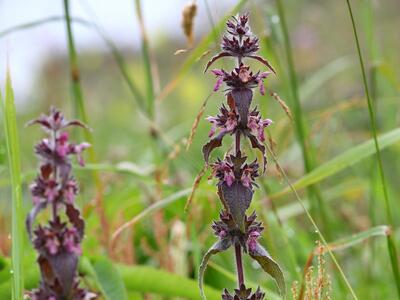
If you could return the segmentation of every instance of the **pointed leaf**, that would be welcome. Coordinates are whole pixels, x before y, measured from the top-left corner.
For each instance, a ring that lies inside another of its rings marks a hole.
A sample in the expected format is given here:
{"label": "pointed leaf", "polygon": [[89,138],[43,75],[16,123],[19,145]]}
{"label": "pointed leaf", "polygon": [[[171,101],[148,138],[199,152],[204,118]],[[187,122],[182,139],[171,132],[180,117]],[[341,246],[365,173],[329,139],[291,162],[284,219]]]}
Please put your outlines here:
{"label": "pointed leaf", "polygon": [[237,111],[239,115],[239,124],[244,127],[247,127],[248,117],[250,105],[252,100],[253,94],[251,90],[246,88],[241,88],[243,89],[235,89],[231,91],[228,95],[228,99],[229,98],[229,94],[233,98]]}
{"label": "pointed leaf", "polygon": [[23,295],[24,279],[24,270],[22,264],[24,253],[23,237],[24,229],[24,217],[22,201],[21,172],[20,151],[20,147],[17,120],[17,114],[15,105],[14,94],[9,70],[7,69],[5,87],[5,98],[3,98],[0,91],[0,101],[3,114],[4,129],[5,143],[5,149],[7,149],[8,167],[11,183],[11,243],[12,271],[11,276],[13,285],[12,290],[14,297],[22,299]]}
{"label": "pointed leaf", "polygon": [[127,300],[128,298],[127,291],[124,283],[118,271],[111,261],[103,257],[94,259],[94,260],[90,265],[90,273],[94,278],[105,300],[112,300],[116,299],[121,300]]}
{"label": "pointed leaf", "polygon": [[30,239],[32,239],[32,225],[38,213],[45,208],[46,208],[47,204],[46,202],[40,202],[34,206],[29,213],[26,219],[26,225],[27,231],[29,235]]}
{"label": "pointed leaf", "polygon": [[255,59],[257,60],[265,65],[275,74],[276,74],[276,72],[269,62],[265,59],[261,57],[256,55],[251,55],[253,56],[249,56],[247,57]]}
{"label": "pointed leaf", "polygon": [[250,187],[245,187],[240,181],[236,181],[229,187],[225,182],[219,185],[219,193],[222,198],[222,200],[229,211],[238,227],[244,232],[244,222],[246,210],[249,208],[253,194],[253,192]]}
{"label": "pointed leaf", "polygon": [[202,150],[205,162],[208,163],[210,154],[215,148],[223,146],[222,145],[222,143],[223,137],[228,133],[225,131],[221,132],[215,138],[211,139],[208,143],[203,146]]}
{"label": "pointed leaf", "polygon": [[67,215],[69,220],[74,226],[77,229],[80,236],[82,239],[84,232],[84,225],[85,227],[84,221],[80,216],[80,211],[72,205],[71,204],[67,204],[66,207],[66,215]]}
{"label": "pointed leaf", "polygon": [[232,242],[230,238],[224,238],[226,239],[221,239],[217,242],[208,250],[204,256],[200,265],[199,272],[198,284],[199,286],[201,296],[203,300],[207,300],[205,295],[203,286],[204,274],[207,267],[208,262],[212,255],[225,251],[232,245]]}
{"label": "pointed leaf", "polygon": [[38,259],[38,261],[42,275],[42,276],[50,286],[55,284],[57,281],[63,291],[60,291],[64,297],[68,298],[70,292],[73,284],[74,278],[77,272],[78,258],[76,254],[67,252],[63,252],[56,255],[41,255]]}
{"label": "pointed leaf", "polygon": [[249,254],[252,258],[258,262],[264,271],[268,273],[272,277],[273,277],[275,281],[278,286],[281,296],[285,299],[286,291],[286,286],[284,276],[282,271],[279,266],[277,262],[274,261],[266,250],[262,246],[257,243],[255,249],[249,249]]}
{"label": "pointed leaf", "polygon": [[208,62],[204,71],[204,74],[212,64],[219,59],[223,57],[231,56],[232,55],[227,52],[222,52],[212,57]]}

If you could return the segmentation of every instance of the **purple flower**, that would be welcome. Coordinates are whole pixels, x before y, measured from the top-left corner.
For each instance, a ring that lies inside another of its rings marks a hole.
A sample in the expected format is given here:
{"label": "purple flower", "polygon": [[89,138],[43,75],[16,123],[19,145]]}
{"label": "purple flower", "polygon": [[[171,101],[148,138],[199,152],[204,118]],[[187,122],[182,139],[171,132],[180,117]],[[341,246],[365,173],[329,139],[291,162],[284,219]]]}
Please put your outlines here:
{"label": "purple flower", "polygon": [[[229,149],[223,160],[219,158],[211,164],[212,175],[218,179],[218,195],[223,206],[220,218],[211,225],[218,240],[208,251],[201,264],[201,268],[207,265],[210,256],[227,250],[233,245],[235,249],[239,288],[234,290],[232,295],[226,288],[222,295],[222,300],[262,300],[265,295],[259,288],[253,293],[244,283],[243,269],[240,252],[244,252],[261,265],[263,270],[270,274],[275,280],[283,297],[286,291],[283,275],[277,264],[263,247],[257,242],[263,229],[262,222],[257,222],[255,213],[247,215],[254,193],[254,187],[258,187],[255,181],[259,174],[259,165],[257,160],[247,164],[247,157],[242,155],[243,151],[242,140],[247,138],[252,148],[262,151],[264,171],[266,166],[265,128],[273,122],[269,119],[263,119],[256,107],[251,110],[255,87],[259,90],[262,95],[266,93],[264,81],[270,74],[275,72],[269,62],[255,53],[259,50],[259,39],[252,34],[248,21],[248,14],[232,18],[227,23],[227,33],[223,36],[221,45],[222,51],[216,55],[206,64],[205,72],[216,61],[224,57],[233,57],[237,59],[237,65],[231,72],[223,69],[215,69],[211,71],[217,78],[213,91],[218,91],[224,83],[227,107],[223,104],[217,116],[210,116],[206,119],[211,123],[210,139],[202,148],[204,159],[208,166],[212,150],[223,146],[223,139],[228,134],[233,136],[234,144]],[[265,65],[270,70],[253,72],[248,65],[244,63],[247,58],[255,59]],[[202,288],[202,277],[198,283]],[[204,295],[201,289],[203,300]]]}
{"label": "purple flower", "polygon": [[85,128],[87,128],[87,126],[77,120],[73,120],[69,121],[65,119],[63,113],[55,108],[53,106],[50,110],[50,111],[49,115],[45,115],[43,114],[37,119],[31,121],[26,125],[40,124],[46,131],[51,132],[55,132],[61,130],[70,126],[79,126]]}
{"label": "purple flower", "polygon": [[218,91],[223,82],[223,76],[224,74],[222,70],[215,69],[211,71],[215,76],[216,74],[217,80],[217,81],[215,85],[214,86],[213,90],[214,92]]}
{"label": "purple flower", "polygon": [[[78,185],[71,173],[72,167],[70,156],[76,155],[80,164],[84,165],[82,152],[89,147],[88,143],[75,144],[70,142],[68,132],[62,130],[70,126],[78,126],[86,128],[80,121],[67,121],[61,112],[52,108],[49,115],[43,115],[29,124],[40,124],[48,134],[47,138],[42,139],[35,147],[35,151],[41,159],[40,173],[30,187],[34,205],[26,220],[27,230],[38,253],[38,261],[42,276],[39,288],[28,293],[32,299],[43,300],[67,299],[82,300],[93,299],[97,296],[79,287],[79,280],[77,271],[78,259],[82,252],[80,244],[84,233],[84,222],[81,217],[78,209],[74,207],[74,199],[78,191]],[[32,233],[32,226],[39,212],[50,206],[52,218],[46,226],[39,225]],[[61,222],[60,207],[65,208],[65,221]]]}
{"label": "purple flower", "polygon": [[214,176],[220,179],[220,182],[224,182],[229,186],[231,186],[235,180],[234,167],[230,162],[218,160],[217,162],[212,165],[213,171]]}
{"label": "purple flower", "polygon": [[257,239],[259,238],[260,234],[258,231],[254,231],[250,232],[247,242],[247,245],[250,250],[253,251],[256,249],[257,243]]}
{"label": "purple flower", "polygon": [[249,15],[247,14],[243,14],[245,15],[241,15],[238,17],[233,16],[232,19],[228,20],[226,26],[227,24],[227,32],[232,35],[237,36],[242,36],[246,35],[250,33],[250,28],[248,24],[248,19]]}
{"label": "purple flower", "polygon": [[74,253],[78,255],[81,255],[80,238],[78,232],[75,228],[69,228],[64,232],[63,239],[63,245],[68,252]]}
{"label": "purple flower", "polygon": [[74,200],[75,197],[78,192],[78,187],[76,181],[73,179],[71,179],[66,182],[63,192],[64,198],[67,204],[73,204]]}
{"label": "purple flower", "polygon": [[251,133],[258,138],[261,142],[265,141],[264,129],[273,123],[273,121],[269,119],[262,119],[261,116],[257,110],[254,110],[249,114],[247,127],[249,128]]}
{"label": "purple flower", "polygon": [[251,163],[252,164],[243,163],[246,157],[236,156],[231,155],[222,160],[219,159],[211,166],[213,170],[213,176],[219,179],[219,183],[226,183],[230,188],[235,180],[239,181],[243,186],[251,188],[255,184],[254,179],[259,176],[258,171],[259,166],[256,160]]}
{"label": "purple flower", "polygon": [[242,64],[238,67],[234,68],[234,70],[229,73],[222,69],[213,69],[212,72],[216,77],[217,81],[214,87],[214,91],[218,91],[223,82],[228,86],[228,90],[240,88],[246,88],[250,89],[254,88],[258,86],[262,95],[265,93],[265,89],[263,85],[263,80],[272,72],[264,72],[262,73],[258,72],[254,74],[247,65]]}
{"label": "purple flower", "polygon": [[209,137],[211,137],[216,133],[217,129],[221,129],[219,130],[224,133],[229,133],[233,132],[236,128],[238,124],[238,116],[236,112],[231,110],[229,110],[223,105],[220,109],[220,114],[215,117],[210,116],[206,118],[212,125],[212,127],[209,134]]}
{"label": "purple flower", "polygon": [[271,73],[271,72],[266,71],[268,72],[264,72],[258,75],[257,80],[259,90],[261,95],[265,95],[265,87],[263,83],[263,80],[268,77]]}

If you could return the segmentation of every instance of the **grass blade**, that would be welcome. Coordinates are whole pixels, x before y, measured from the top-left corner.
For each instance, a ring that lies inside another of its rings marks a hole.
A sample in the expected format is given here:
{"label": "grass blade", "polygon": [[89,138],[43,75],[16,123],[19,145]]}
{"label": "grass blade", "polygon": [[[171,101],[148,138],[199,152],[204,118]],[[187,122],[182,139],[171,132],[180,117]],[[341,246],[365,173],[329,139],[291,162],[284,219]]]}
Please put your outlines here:
{"label": "grass blade", "polygon": [[[371,132],[374,140],[374,145],[376,149],[376,156],[381,183],[383,189],[383,193],[385,202],[386,214],[387,220],[390,225],[393,225],[393,219],[390,204],[386,181],[383,167],[379,144],[377,136],[377,129],[375,113],[372,101],[370,95],[367,80],[365,68],[360,45],[356,26],[355,21],[352,10],[350,0],[346,0],[348,10],[351,21],[355,41],[362,75],[363,84],[367,102],[371,128]],[[392,269],[397,289],[398,297],[400,300],[400,276],[398,268],[398,260],[397,255],[396,244],[390,239],[388,239],[388,247],[389,253],[391,260]]]}
{"label": "grass blade", "polygon": [[[376,149],[376,153],[378,164],[378,168],[382,184],[385,202],[387,218],[389,222],[389,224],[393,224],[393,221],[387,189],[385,177],[382,162],[379,143],[377,136],[377,130],[376,119],[372,101],[370,95],[367,81],[365,68],[359,42],[357,31],[353,14],[350,2],[350,0],[346,0],[349,13],[351,19],[354,36],[361,70],[363,82],[364,89],[368,106],[369,117],[370,119],[371,131],[374,141],[374,145]],[[400,281],[398,284],[400,285]],[[400,298],[400,292],[399,295]]]}
{"label": "grass blade", "polygon": [[152,65],[151,56],[148,39],[141,7],[141,0],[135,0],[136,12],[139,24],[141,34],[142,42],[142,55],[145,68],[146,88],[147,108],[147,112],[150,119],[154,121],[154,117],[155,111],[154,102],[155,98],[154,91],[154,87],[152,69]]}
{"label": "grass blade", "polygon": [[[71,20],[69,6],[69,0],[63,0],[64,6],[65,20],[67,32],[68,50],[69,56],[70,72],[72,85],[72,89],[75,102],[75,115],[86,124],[89,124],[88,118],[86,113],[80,78],[80,73],[75,45],[71,23]],[[97,191],[95,199],[97,212],[101,221],[102,229],[104,232],[104,237],[102,241],[103,246],[108,250],[109,246],[108,240],[109,232],[109,228],[103,207],[103,193],[104,189],[101,180],[97,171],[93,169],[92,175]],[[84,138],[93,146],[88,149],[90,162],[94,163],[97,161],[93,145],[94,145],[92,133],[88,130],[84,130]]]}
{"label": "grass blade", "polygon": [[[277,0],[276,2],[283,36],[284,46],[288,67],[289,79],[289,83],[293,108],[295,126],[296,136],[301,148],[302,152],[304,167],[306,173],[311,172],[315,166],[315,151],[311,141],[309,141],[307,125],[306,125],[300,101],[299,89],[297,79],[292,51],[292,49],[285,17],[285,11],[282,0]],[[325,211],[325,205],[322,198],[322,194],[318,186],[313,185],[308,187],[308,192],[311,200],[317,200],[311,202],[313,211],[318,212],[317,215],[325,230],[329,238],[330,235],[329,218]]]}
{"label": "grass blade", "polygon": [[83,262],[90,273],[91,276],[93,276],[105,300],[128,300],[127,292],[124,284],[120,275],[118,271],[114,266],[111,261],[103,257],[94,259],[91,263],[87,258]]}
{"label": "grass blade", "polygon": [[22,300],[23,298],[24,276],[22,264],[24,247],[23,242],[23,234],[25,230],[24,225],[24,217],[22,207],[21,174],[19,139],[16,118],[16,111],[13,92],[9,70],[8,72],[7,70],[5,92],[5,97],[4,101],[0,97],[4,114],[4,130],[6,138],[6,144],[11,181],[12,193],[12,228],[11,232],[12,244],[12,256],[11,271],[10,271],[12,279],[12,299],[17,300]]}
{"label": "grass blade", "polygon": [[[296,189],[290,181],[285,172],[280,165],[278,160],[268,144],[264,144],[274,161],[279,171],[295,196],[297,201],[302,207],[306,215],[322,242],[325,247],[328,245],[326,240],[315,221],[305,206],[298,193]],[[334,264],[338,270],[344,282],[349,290],[352,297],[357,300],[358,299],[349,281],[344,273],[332,251],[328,249],[328,252]]]}
{"label": "grass blade", "polygon": [[126,229],[132,226],[144,217],[157,211],[180,199],[181,199],[185,196],[189,195],[191,192],[191,188],[188,188],[175,193],[162,200],[158,201],[153,204],[149,206],[139,214],[118,228],[112,235],[112,242],[114,242],[121,233]]}
{"label": "grass blade", "polygon": [[[360,232],[328,244],[328,248],[332,251],[336,251],[345,249],[351,247],[368,239],[377,236],[388,236],[391,234],[391,230],[390,226],[383,225],[379,226],[373,227],[367,230]],[[324,248],[324,252],[328,251]]]}
{"label": "grass blade", "polygon": [[[353,147],[332,159],[316,168],[312,171],[293,183],[293,187],[297,189],[301,189],[315,183],[319,182],[328,177],[333,175],[346,168],[376,153],[375,141],[371,139],[361,144]],[[397,128],[382,135],[378,139],[382,149],[383,149],[400,141],[400,128]],[[272,198],[278,198],[290,192],[290,188],[286,187],[285,189],[270,196]]]}

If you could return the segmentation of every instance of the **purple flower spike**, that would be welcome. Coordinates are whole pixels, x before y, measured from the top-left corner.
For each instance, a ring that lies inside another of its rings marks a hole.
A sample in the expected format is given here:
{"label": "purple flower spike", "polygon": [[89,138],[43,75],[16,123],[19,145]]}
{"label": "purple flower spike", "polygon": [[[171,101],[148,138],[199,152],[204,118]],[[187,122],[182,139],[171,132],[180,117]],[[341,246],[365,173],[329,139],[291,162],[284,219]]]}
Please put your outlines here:
{"label": "purple flower spike", "polygon": [[[263,229],[261,222],[257,222],[255,213],[247,215],[257,185],[255,180],[259,175],[259,163],[255,160],[249,164],[243,151],[242,140],[248,140],[251,147],[262,152],[264,172],[266,168],[265,128],[272,124],[271,119],[263,119],[257,108],[251,108],[255,89],[259,90],[261,95],[265,95],[266,91],[264,81],[274,70],[267,60],[257,55],[259,48],[259,39],[252,34],[249,24],[249,15],[245,14],[233,18],[227,22],[227,33],[222,37],[221,51],[210,59],[205,67],[205,71],[218,60],[225,57],[232,57],[236,59],[237,63],[233,70],[215,69],[211,71],[217,78],[213,91],[219,91],[223,83],[225,87],[226,104],[221,105],[218,116],[210,116],[206,119],[211,123],[211,129],[209,135],[210,140],[203,146],[202,150],[205,162],[209,165],[210,157],[213,150],[223,146],[223,141],[227,135],[232,136],[233,143],[230,147],[223,160],[219,158],[211,164],[212,174],[217,180],[218,196],[221,201],[223,208],[220,214],[220,220],[214,222],[212,228],[218,240],[207,252],[201,263],[199,273],[199,283],[202,299],[206,300],[203,290],[203,276],[208,261],[212,255],[225,251],[231,247],[235,248],[238,288],[232,293],[225,289],[222,295],[222,300],[262,300],[265,295],[259,288],[254,292],[245,286],[242,258],[242,253],[246,253],[253,259],[259,263],[263,270],[273,277],[284,299],[286,288],[283,273],[278,265],[258,242],[260,236]],[[254,59],[266,66],[268,70],[255,72],[244,62],[248,59]]]}
{"label": "purple flower spike", "polygon": [[[62,130],[70,126],[87,127],[78,121],[67,121],[61,112],[52,108],[49,115],[43,115],[38,119],[31,122],[31,124],[40,124],[48,134],[48,138],[42,139],[35,147],[35,151],[41,160],[41,165],[39,174],[30,188],[34,205],[26,220],[27,230],[34,246],[38,253],[38,261],[42,277],[39,288],[27,293],[32,300],[51,300],[62,299],[85,300],[94,299],[98,296],[79,287],[79,279],[77,270],[78,264],[78,258],[82,253],[80,245],[84,235],[84,222],[78,209],[74,207],[74,199],[78,192],[78,185],[71,173],[72,167],[70,156],[76,155],[80,164],[83,165],[82,152],[89,147],[88,143],[75,144],[70,142],[68,132]],[[50,206],[52,219],[44,226],[40,225],[32,232],[32,227],[38,212]],[[61,207],[65,213],[65,217],[61,219]]]}

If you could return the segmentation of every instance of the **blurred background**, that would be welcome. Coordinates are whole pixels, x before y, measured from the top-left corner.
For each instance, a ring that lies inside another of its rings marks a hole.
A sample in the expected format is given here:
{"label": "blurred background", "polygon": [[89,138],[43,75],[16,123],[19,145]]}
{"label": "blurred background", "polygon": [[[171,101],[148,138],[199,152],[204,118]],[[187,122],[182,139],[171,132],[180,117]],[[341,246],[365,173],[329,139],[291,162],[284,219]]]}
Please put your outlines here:
{"label": "blurred background", "polygon": [[[192,21],[192,44],[182,28],[182,12],[191,2],[187,0],[143,1],[138,9],[136,1],[74,0],[69,3],[87,121],[92,130],[94,155],[87,158],[87,169],[76,168],[81,191],[78,201],[85,215],[87,226],[83,252],[87,257],[106,256],[120,266],[142,265],[171,272],[195,282],[202,255],[215,241],[210,225],[217,218],[221,207],[215,192],[216,181],[209,179],[209,170],[203,177],[187,213],[183,210],[195,178],[204,166],[200,147],[208,140],[209,123],[203,118],[216,114],[224,93],[212,93],[214,79],[212,74],[203,74],[204,65],[219,49],[219,42],[224,29],[224,21],[233,11],[250,12],[252,31],[260,37],[260,54],[268,59],[278,71],[266,81],[267,94],[263,97],[256,91],[254,101],[264,116],[274,121],[267,134],[269,143],[291,183],[301,181],[309,171],[304,168],[301,142],[306,143],[314,168],[326,168],[312,177],[313,189],[305,180],[296,186],[302,200],[310,211],[328,242],[341,247],[332,246],[342,268],[359,299],[395,299],[397,294],[386,243],[386,231],[379,231],[380,225],[393,225],[392,237],[399,245],[399,153],[398,132],[386,142],[382,155],[394,224],[388,224],[383,194],[372,143],[358,151],[356,147],[371,138],[370,122],[351,23],[345,1],[280,0],[285,14],[305,130],[304,141],[299,140],[298,130],[272,92],[276,92],[296,117],[299,112],[296,107],[285,36],[282,30],[282,16],[273,0],[224,1],[196,0],[197,12]],[[37,128],[27,128],[23,125],[53,105],[63,110],[68,118],[82,117],[71,91],[68,46],[63,1],[0,0],[0,83],[3,90],[7,65],[10,69],[17,105],[24,189],[24,209],[27,213],[31,207],[29,188],[38,163],[32,149],[43,133]],[[400,55],[400,3],[395,0],[354,0],[352,3],[380,136],[399,127]],[[312,253],[319,238],[297,199],[291,191],[269,153],[268,172],[262,176],[252,205],[266,226],[262,242],[283,268],[288,286],[297,280],[300,287]],[[0,132],[0,255],[8,257],[10,253],[10,191],[4,132]],[[205,279],[206,284],[218,291],[235,286],[233,253],[229,252],[213,257]],[[323,267],[329,276],[331,299],[350,299],[350,295],[337,270],[327,256]],[[273,281],[246,258],[246,280],[262,286],[272,300],[278,293]],[[191,298],[178,294],[140,289],[123,276],[130,299]],[[35,255],[26,237],[26,264],[34,268]],[[123,224],[139,215],[135,222],[111,242],[112,234]],[[187,144],[197,115],[200,121],[188,151]],[[345,159],[327,166],[327,162],[348,151],[354,151]],[[229,144],[229,139],[211,157],[222,157]],[[228,70],[233,66],[228,59],[214,64]],[[261,64],[249,62],[254,69],[265,70]],[[147,37],[147,49],[143,44],[142,25]],[[77,130],[73,135],[80,141],[85,137]],[[196,289],[191,299],[200,299]],[[256,157],[256,153],[248,148],[249,156]],[[351,238],[352,234],[363,233],[362,237]],[[204,100],[207,104],[199,117]]]}

